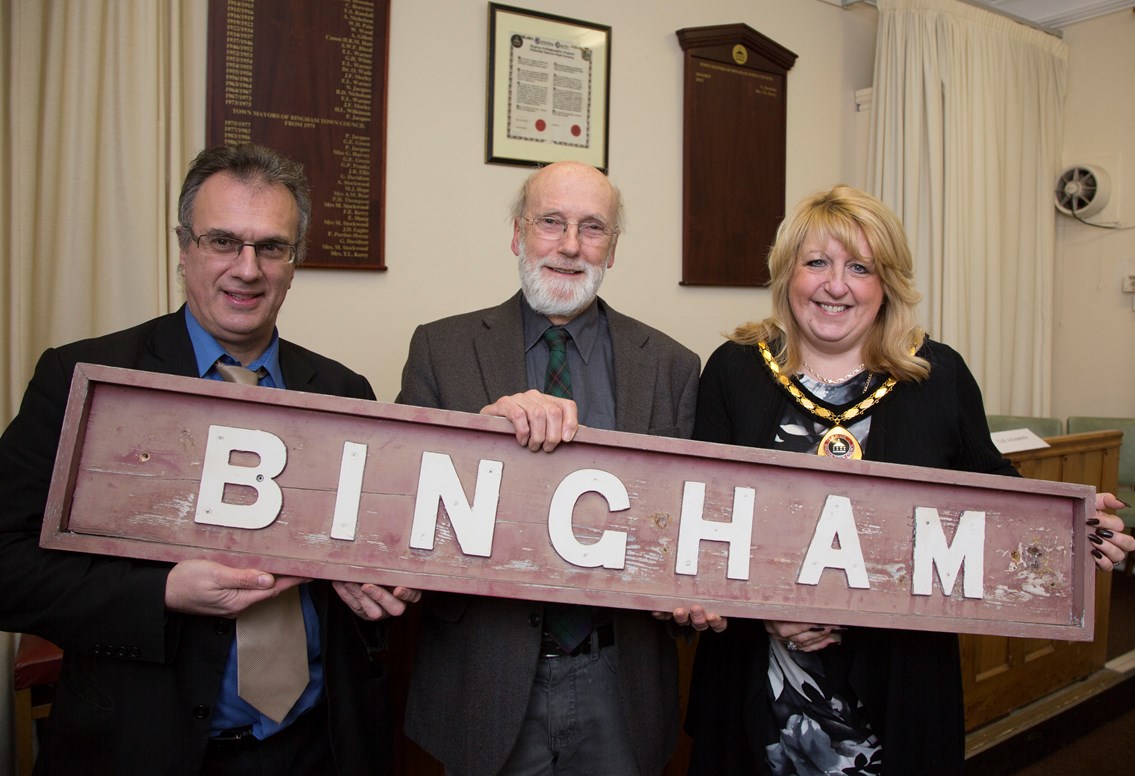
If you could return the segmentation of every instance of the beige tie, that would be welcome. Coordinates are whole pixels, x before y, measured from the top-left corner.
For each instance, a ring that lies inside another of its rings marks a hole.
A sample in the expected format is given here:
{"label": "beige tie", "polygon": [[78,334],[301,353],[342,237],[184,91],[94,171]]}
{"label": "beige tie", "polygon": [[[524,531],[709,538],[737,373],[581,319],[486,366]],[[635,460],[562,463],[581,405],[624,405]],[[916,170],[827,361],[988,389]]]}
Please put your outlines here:
{"label": "beige tie", "polygon": [[[236,627],[238,670],[238,695],[276,723],[280,723],[296,703],[309,681],[306,636],[298,587],[293,587],[272,598],[252,606],[237,618]],[[225,381],[256,386],[266,370],[254,372],[242,366],[218,363],[214,366]]]}
{"label": "beige tie", "polygon": [[238,693],[241,698],[278,723],[288,714],[308,684],[309,676],[305,631],[298,587],[293,587],[272,598],[252,606],[238,617],[236,624],[238,667]]}
{"label": "beige tie", "polygon": [[237,383],[245,385],[258,385],[261,378],[267,374],[267,370],[263,367],[256,371],[249,370],[249,369],[240,365],[232,365],[223,363],[219,361],[214,364],[215,368],[224,381]]}

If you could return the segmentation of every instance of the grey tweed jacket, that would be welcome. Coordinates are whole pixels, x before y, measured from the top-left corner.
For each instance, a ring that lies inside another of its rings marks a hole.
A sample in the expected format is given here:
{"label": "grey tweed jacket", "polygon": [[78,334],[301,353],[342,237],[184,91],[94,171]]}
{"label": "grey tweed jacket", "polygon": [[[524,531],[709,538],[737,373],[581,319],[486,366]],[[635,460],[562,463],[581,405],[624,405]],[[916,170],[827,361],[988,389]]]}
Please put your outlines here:
{"label": "grey tweed jacket", "polygon": [[[467,776],[487,776],[499,772],[517,740],[537,666],[543,605],[538,602],[434,593],[424,596],[423,616],[405,721],[406,734],[453,772]],[[499,306],[419,326],[413,335],[397,402],[473,413],[503,396],[527,390],[520,293]],[[617,431],[689,438],[692,432],[700,361],[695,354],[666,335],[616,311],[600,300],[608,320],[614,353]],[[661,773],[675,746],[679,729],[678,678],[676,648],[665,626],[646,612],[616,610],[614,622],[624,716],[641,775]]]}

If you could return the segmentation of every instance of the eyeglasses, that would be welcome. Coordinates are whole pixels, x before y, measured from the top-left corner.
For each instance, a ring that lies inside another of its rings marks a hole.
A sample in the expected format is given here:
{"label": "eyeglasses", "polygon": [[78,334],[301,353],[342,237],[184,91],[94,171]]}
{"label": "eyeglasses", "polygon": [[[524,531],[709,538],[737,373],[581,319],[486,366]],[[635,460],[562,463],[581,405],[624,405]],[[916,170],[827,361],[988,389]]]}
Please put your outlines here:
{"label": "eyeglasses", "polygon": [[233,236],[221,234],[204,234],[196,237],[190,232],[190,239],[194,241],[202,252],[211,257],[230,259],[236,259],[245,246],[252,246],[258,259],[272,262],[293,263],[296,255],[296,245],[277,241],[245,242]]}
{"label": "eyeglasses", "polygon": [[522,219],[532,225],[539,237],[549,240],[561,240],[566,234],[569,226],[576,225],[579,240],[582,243],[594,246],[602,246],[620,231],[609,228],[597,221],[569,222],[557,216],[547,215],[533,218],[526,218]]}

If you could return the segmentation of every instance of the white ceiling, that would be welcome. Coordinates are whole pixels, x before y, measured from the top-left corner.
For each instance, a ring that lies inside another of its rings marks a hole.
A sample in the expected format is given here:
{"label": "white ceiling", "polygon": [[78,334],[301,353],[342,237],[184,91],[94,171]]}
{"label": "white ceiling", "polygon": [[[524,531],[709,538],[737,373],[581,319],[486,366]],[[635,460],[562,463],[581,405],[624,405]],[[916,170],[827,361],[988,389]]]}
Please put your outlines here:
{"label": "white ceiling", "polygon": [[[1070,24],[1110,13],[1135,7],[1135,0],[961,0],[973,5],[983,6],[1047,30],[1058,31]],[[863,2],[863,0],[824,0],[835,5],[848,6]],[[866,0],[873,4],[873,0]]]}
{"label": "white ceiling", "polygon": [[1135,4],[1132,0],[972,0],[974,4],[986,6],[993,9],[1028,21],[1038,26],[1059,29],[1070,24],[1121,10],[1132,8]]}

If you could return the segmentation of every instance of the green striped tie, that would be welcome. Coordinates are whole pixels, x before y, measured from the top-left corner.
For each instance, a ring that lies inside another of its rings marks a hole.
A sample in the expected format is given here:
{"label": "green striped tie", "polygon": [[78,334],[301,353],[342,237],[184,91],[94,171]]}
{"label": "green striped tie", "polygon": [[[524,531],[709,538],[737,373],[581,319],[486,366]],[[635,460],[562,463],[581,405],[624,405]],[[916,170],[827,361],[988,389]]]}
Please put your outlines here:
{"label": "green striped tie", "polygon": [[571,377],[567,360],[566,344],[570,336],[566,330],[560,327],[549,327],[542,336],[548,347],[549,359],[546,374],[544,392],[552,396],[572,399]]}
{"label": "green striped tie", "polygon": [[[545,605],[545,630],[565,652],[571,652],[590,635],[592,628],[592,607],[550,603]],[[544,332],[543,337],[548,346],[549,356],[544,392],[549,395],[571,399],[572,395],[571,377],[567,360],[566,343],[570,336],[566,330],[560,327],[551,327]]]}

